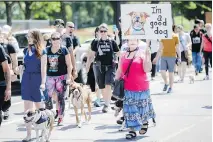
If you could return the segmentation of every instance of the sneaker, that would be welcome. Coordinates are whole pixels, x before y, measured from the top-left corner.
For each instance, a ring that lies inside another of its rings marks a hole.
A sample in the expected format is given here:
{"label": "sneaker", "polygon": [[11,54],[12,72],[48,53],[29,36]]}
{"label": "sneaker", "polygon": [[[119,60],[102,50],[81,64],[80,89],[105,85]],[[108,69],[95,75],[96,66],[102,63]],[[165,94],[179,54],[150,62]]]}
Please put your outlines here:
{"label": "sneaker", "polygon": [[163,91],[167,91],[167,89],[169,85],[165,84],[163,90]]}
{"label": "sneaker", "polygon": [[102,110],[103,113],[107,113],[109,111],[109,107],[106,105],[105,104]]}
{"label": "sneaker", "polygon": [[4,120],[8,120],[9,118],[9,110],[6,110],[4,113],[3,118]]}
{"label": "sneaker", "polygon": [[31,140],[31,136],[28,136],[21,141],[23,142],[30,142]]}
{"label": "sneaker", "polygon": [[121,108],[115,108],[115,112],[114,116],[117,117],[121,111],[123,109]]}
{"label": "sneaker", "polygon": [[117,119],[117,124],[122,125],[124,121],[124,117],[121,117],[118,121]]}
{"label": "sneaker", "polygon": [[207,76],[203,79],[205,80],[209,80],[209,76]]}
{"label": "sneaker", "polygon": [[98,100],[95,100],[94,105],[96,107],[101,107],[100,99],[96,99]]}
{"label": "sneaker", "polygon": [[196,77],[198,74],[198,72],[196,70],[195,73]]}
{"label": "sneaker", "polygon": [[167,93],[171,93],[172,92],[172,88],[169,88],[167,92]]}
{"label": "sneaker", "polygon": [[59,118],[58,121],[58,126],[63,122],[63,118]]}

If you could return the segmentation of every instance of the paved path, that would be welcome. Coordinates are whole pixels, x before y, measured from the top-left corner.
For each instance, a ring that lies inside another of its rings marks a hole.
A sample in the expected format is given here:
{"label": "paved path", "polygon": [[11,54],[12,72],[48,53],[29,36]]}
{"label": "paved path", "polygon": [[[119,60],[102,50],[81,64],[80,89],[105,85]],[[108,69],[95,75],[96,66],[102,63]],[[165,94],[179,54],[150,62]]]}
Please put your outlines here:
{"label": "paved path", "polygon": [[[190,84],[187,76],[184,83],[180,83],[174,84],[174,92],[171,94],[162,93],[163,83],[159,74],[155,81],[151,81],[151,92],[155,111],[157,116],[156,118],[157,126],[152,128],[152,124],[150,121],[150,127],[146,135],[138,137],[135,141],[142,142],[210,142],[212,138],[212,128],[211,130],[212,122],[212,80],[204,81],[203,82],[204,72],[197,77],[194,84]],[[112,110],[108,114],[104,114],[101,112],[101,108],[93,108],[93,113],[91,123],[87,125],[86,124],[81,128],[76,128],[73,109],[67,110],[64,121],[63,126],[56,126],[51,137],[51,142],[71,142],[69,141],[78,142],[113,142],[118,141],[122,142],[126,141],[125,138],[126,131],[122,132],[118,132],[119,127],[116,123],[116,119]],[[22,119],[23,115],[23,102],[21,102],[20,96],[13,96],[13,104],[11,110],[11,116],[9,121],[3,123],[0,129],[0,142],[20,142],[26,135],[24,124]],[[34,130],[31,135],[35,137]]]}

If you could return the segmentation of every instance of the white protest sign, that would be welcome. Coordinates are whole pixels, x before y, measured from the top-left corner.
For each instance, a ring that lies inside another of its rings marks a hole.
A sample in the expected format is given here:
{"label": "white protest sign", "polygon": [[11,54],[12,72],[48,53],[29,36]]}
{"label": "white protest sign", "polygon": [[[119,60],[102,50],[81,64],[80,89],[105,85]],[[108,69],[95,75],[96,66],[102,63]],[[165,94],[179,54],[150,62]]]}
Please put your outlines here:
{"label": "white protest sign", "polygon": [[123,37],[125,39],[130,39],[134,38],[141,39],[171,39],[172,37],[172,19],[171,8],[171,4],[122,4],[121,7],[121,17]]}

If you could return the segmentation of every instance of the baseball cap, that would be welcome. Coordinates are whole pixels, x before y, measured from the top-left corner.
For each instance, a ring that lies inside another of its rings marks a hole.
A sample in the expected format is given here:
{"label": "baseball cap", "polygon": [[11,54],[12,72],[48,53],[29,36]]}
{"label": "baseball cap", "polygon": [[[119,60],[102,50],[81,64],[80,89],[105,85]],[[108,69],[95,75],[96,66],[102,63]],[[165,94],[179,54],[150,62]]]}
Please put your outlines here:
{"label": "baseball cap", "polygon": [[54,26],[60,25],[64,26],[65,25],[63,20],[61,19],[56,19],[54,22]]}
{"label": "baseball cap", "polygon": [[11,26],[7,25],[4,25],[2,28],[2,33],[8,34],[9,32],[10,34],[11,28],[12,30]]}
{"label": "baseball cap", "polygon": [[99,28],[99,29],[104,28],[107,30],[108,30],[108,28],[107,24],[104,23],[100,25]]}

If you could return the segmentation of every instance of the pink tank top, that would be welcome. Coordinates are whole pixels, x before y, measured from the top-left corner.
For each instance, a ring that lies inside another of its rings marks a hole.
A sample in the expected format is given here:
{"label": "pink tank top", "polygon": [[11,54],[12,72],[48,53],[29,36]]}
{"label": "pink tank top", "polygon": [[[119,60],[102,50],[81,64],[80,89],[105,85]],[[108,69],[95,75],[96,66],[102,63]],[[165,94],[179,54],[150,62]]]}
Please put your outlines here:
{"label": "pink tank top", "polygon": [[[212,52],[212,44],[205,36],[204,34],[202,39],[204,44],[204,51],[211,52]],[[209,37],[211,41],[212,41],[212,37]]]}
{"label": "pink tank top", "polygon": [[[124,88],[125,90],[134,91],[144,91],[149,89],[149,82],[147,76],[145,71],[144,73],[143,65],[142,67],[143,62],[142,58],[138,57],[136,57],[132,63],[130,69],[128,77],[126,75],[124,78],[125,82],[124,83]],[[127,59],[124,55],[122,58],[122,77],[126,71],[131,60],[132,59]]]}

